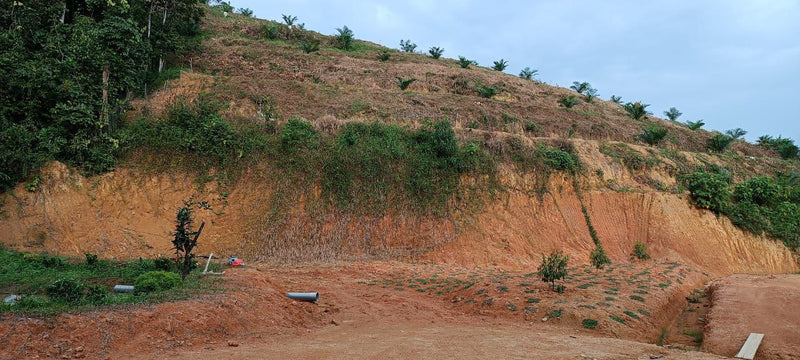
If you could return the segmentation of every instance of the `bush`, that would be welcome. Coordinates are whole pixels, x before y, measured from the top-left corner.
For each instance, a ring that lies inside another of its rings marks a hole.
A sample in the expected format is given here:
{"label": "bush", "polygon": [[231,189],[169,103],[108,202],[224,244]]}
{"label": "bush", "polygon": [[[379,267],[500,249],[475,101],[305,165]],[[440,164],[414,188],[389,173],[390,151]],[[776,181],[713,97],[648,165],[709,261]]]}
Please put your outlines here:
{"label": "bush", "polygon": [[528,68],[530,67],[526,67],[520,71],[519,77],[528,80],[532,80],[534,76],[536,76],[539,70],[533,69]]}
{"label": "bush", "polygon": [[642,127],[643,133],[636,136],[636,139],[643,141],[651,146],[656,145],[662,141],[666,136],[669,131],[665,128],[657,124],[650,124]]}
{"label": "bush", "polygon": [[431,47],[428,51],[430,57],[434,59],[439,59],[442,55],[444,53],[444,49],[439,47]]}
{"label": "bush", "polygon": [[278,26],[271,24],[266,24],[262,26],[260,31],[261,37],[265,38],[269,40],[277,40],[281,37],[281,33]]}
{"label": "bush", "polygon": [[401,40],[400,43],[400,47],[403,52],[412,53],[414,52],[417,46],[417,45],[413,43],[409,40]]}
{"label": "bush", "polygon": [[582,320],[582,326],[585,328],[590,329],[594,329],[597,327],[598,323],[598,321],[592,319],[586,318]]}
{"label": "bush", "polygon": [[48,296],[55,301],[69,303],[78,303],[83,299],[85,286],[81,282],[71,279],[60,279],[47,286],[45,290]]}
{"label": "bush", "polygon": [[397,83],[398,87],[402,90],[406,90],[410,84],[417,80],[415,78],[405,79],[404,79],[400,77],[396,77],[397,79]]}
{"label": "bush", "polygon": [[287,27],[292,27],[294,24],[298,19],[298,17],[296,16],[284,14],[282,14],[282,19]]}
{"label": "bush", "polygon": [[646,260],[650,258],[650,256],[647,251],[647,245],[644,243],[637,241],[634,244],[634,248],[630,256],[632,260],[635,259],[642,260]]}
{"label": "bush", "polygon": [[174,260],[169,258],[163,257],[158,257],[153,260],[155,270],[166,271],[174,271],[176,267],[176,264]]}
{"label": "bush", "polygon": [[311,124],[295,118],[291,118],[285,125],[279,135],[281,145],[281,149],[285,152],[290,153],[302,148],[313,148],[316,144],[317,135]]}
{"label": "bush", "polygon": [[576,105],[580,104],[580,100],[574,96],[571,95],[566,97],[562,96],[559,100],[559,104],[560,104],[566,108],[571,108]]}
{"label": "bush", "polygon": [[548,256],[542,255],[542,262],[538,268],[537,272],[543,282],[550,282],[552,290],[556,290],[555,281],[562,279],[568,275],[567,264],[570,257],[563,255],[562,251],[554,251]]}
{"label": "bush", "polygon": [[783,138],[780,136],[774,138],[768,135],[763,135],[757,140],[758,145],[768,148],[772,149],[778,152],[782,159],[790,159],[797,158],[799,154],[800,150],[794,143],[794,140],[787,138]]}
{"label": "bush", "polygon": [[389,60],[390,58],[390,54],[386,51],[382,51],[378,56],[378,60],[384,62]]}
{"label": "bush", "polygon": [[343,28],[336,28],[338,34],[334,35],[335,40],[337,48],[345,51],[349,51],[353,48],[354,35],[353,31],[346,26],[341,27]]}
{"label": "bush", "polygon": [[732,137],[725,135],[721,134],[717,134],[707,140],[706,146],[709,151],[722,153],[729,147],[730,143],[734,140]]}
{"label": "bush", "polygon": [[320,44],[319,40],[315,40],[311,39],[313,40],[305,40],[300,43],[300,47],[303,52],[307,54],[318,51],[319,49],[319,44]]}
{"label": "bush", "polygon": [[98,257],[96,254],[86,253],[85,252],[85,256],[86,264],[89,266],[95,266],[98,262]]}
{"label": "bush", "polygon": [[673,107],[672,106],[669,110],[665,111],[664,110],[664,115],[671,121],[677,121],[677,117],[678,118],[683,114],[677,108]]}
{"label": "bush", "polygon": [[152,271],[141,274],[134,281],[135,292],[140,293],[147,293],[168,290],[178,286],[181,284],[181,278],[177,273],[164,271]]}
{"label": "bush", "polygon": [[603,269],[605,265],[611,264],[611,260],[608,257],[602,246],[598,244],[590,253],[590,261],[593,266],[598,270]]}
{"label": "bush", "polygon": [[508,62],[503,59],[499,59],[501,60],[495,61],[493,63],[493,70],[498,71],[502,71],[506,69],[508,65]]}
{"label": "bush", "polygon": [[781,188],[772,177],[764,176],[760,176],[748,180],[735,185],[733,192],[733,200],[737,202],[746,202],[761,206],[770,206],[777,203]]}
{"label": "bush", "polygon": [[691,130],[695,130],[699,129],[706,124],[704,122],[701,118],[700,120],[694,121],[688,121],[685,123],[687,127]]}
{"label": "bush", "polygon": [[578,171],[580,167],[580,161],[576,155],[566,151],[541,145],[537,151],[541,153],[544,156],[546,165],[551,168],[558,171],[568,171],[574,173]]}
{"label": "bush", "polygon": [[242,15],[246,17],[252,17],[253,15],[253,10],[252,10],[248,8],[239,8],[237,12]]}
{"label": "bush", "polygon": [[494,86],[487,86],[480,83],[476,83],[476,89],[481,96],[485,98],[491,98],[495,95],[499,93],[498,87]]}
{"label": "bush", "polygon": [[462,56],[459,56],[458,61],[458,63],[461,68],[468,69],[470,65],[477,65],[477,62],[468,59]]}
{"label": "bush", "polygon": [[584,96],[584,101],[588,103],[593,103],[595,98],[596,99],[598,94],[597,90],[593,88],[590,88],[585,91]]}
{"label": "bush", "polygon": [[629,102],[622,106],[629,116],[635,120],[640,120],[651,114],[650,112],[646,111],[646,109],[650,104],[644,104],[638,101],[633,103]]}
{"label": "bush", "polygon": [[613,95],[610,97],[610,101],[621,105],[622,103],[622,98],[619,96]]}
{"label": "bush", "polygon": [[708,209],[716,213],[721,213],[724,209],[729,196],[729,192],[728,187],[732,180],[730,175],[723,171],[710,172],[700,171],[695,172],[684,176],[683,180],[689,191],[692,199],[697,206],[703,208]]}

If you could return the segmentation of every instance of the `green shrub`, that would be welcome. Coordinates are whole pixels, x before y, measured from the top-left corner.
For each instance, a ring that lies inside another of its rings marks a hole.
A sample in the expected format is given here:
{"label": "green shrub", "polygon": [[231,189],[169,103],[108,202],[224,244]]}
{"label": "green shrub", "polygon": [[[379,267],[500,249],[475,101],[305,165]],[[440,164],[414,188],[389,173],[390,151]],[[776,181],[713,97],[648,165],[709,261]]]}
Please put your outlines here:
{"label": "green shrub", "polygon": [[289,154],[299,148],[313,148],[317,143],[317,135],[311,124],[295,118],[290,118],[281,131],[279,137],[281,145],[281,149]]}
{"label": "green shrub", "polygon": [[632,258],[630,259],[646,260],[650,258],[650,256],[647,251],[647,245],[644,243],[637,241],[634,244],[634,248],[630,256]]}
{"label": "green shrub", "polygon": [[178,286],[181,284],[181,278],[179,274],[173,272],[161,271],[150,271],[138,276],[134,282],[135,291],[138,293],[147,293],[168,290]]}
{"label": "green shrub", "polygon": [[530,121],[525,121],[524,126],[523,124],[524,130],[525,131],[534,133],[538,131],[538,128],[536,124]]}
{"label": "green shrub", "polygon": [[491,98],[495,95],[499,93],[499,89],[495,86],[487,86],[483,84],[479,83],[476,83],[475,87],[478,92],[482,97],[487,98]]}
{"label": "green shrub", "polygon": [[48,296],[55,301],[69,303],[78,303],[83,299],[85,287],[81,282],[71,279],[59,279],[47,286],[45,290]]}
{"label": "green shrub", "polygon": [[280,39],[281,35],[280,29],[277,25],[271,24],[266,24],[261,27],[260,31],[261,37],[270,40],[276,40]]}
{"label": "green shrub", "polygon": [[652,124],[642,127],[643,133],[636,136],[636,139],[643,141],[651,146],[656,145],[662,141],[666,136],[669,131],[665,128],[657,124]]}
{"label": "green shrub", "polygon": [[597,327],[598,323],[598,321],[592,319],[586,318],[582,320],[582,326],[585,328],[590,329],[594,329]]}
{"label": "green shrub", "polygon": [[431,47],[428,51],[429,56],[434,59],[439,59],[442,55],[444,53],[444,49],[439,47]]}
{"label": "green shrub", "polygon": [[584,101],[587,103],[593,103],[595,98],[597,98],[598,94],[597,90],[593,88],[590,88],[585,91],[584,96]]}
{"label": "green shrub", "polygon": [[640,319],[640,317],[635,313],[629,310],[624,311],[625,314],[634,319]]}
{"label": "green shrub", "polygon": [[508,63],[506,60],[502,59],[493,62],[493,66],[492,69],[496,71],[502,71],[506,69],[508,65]]}
{"label": "green shrub", "polygon": [[526,67],[520,71],[519,77],[528,80],[532,80],[534,76],[536,76],[539,70],[533,69],[528,68],[530,67]]}
{"label": "green shrub", "polygon": [[621,105],[622,103],[622,98],[619,96],[613,95],[610,97],[610,101]]}
{"label": "green shrub", "polygon": [[650,114],[652,114],[645,109],[650,105],[648,104],[644,104],[638,101],[633,103],[629,102],[622,106],[629,116],[635,120],[640,120]]}
{"label": "green shrub", "polygon": [[605,265],[612,264],[606,253],[601,245],[597,244],[597,246],[591,251],[590,256],[590,261],[593,266],[598,270],[603,269]]}
{"label": "green shrub", "polygon": [[400,47],[401,51],[409,53],[413,53],[416,49],[417,45],[413,43],[409,40],[401,40],[400,43]]}
{"label": "green shrub", "polygon": [[563,107],[567,108],[571,108],[576,105],[580,104],[580,100],[574,96],[570,95],[571,96],[562,96],[558,101]]}
{"label": "green shrub", "polygon": [[163,257],[158,257],[153,260],[155,270],[166,271],[174,271],[176,268],[176,264],[174,260],[169,258]]}
{"label": "green shrub", "polygon": [[86,288],[86,293],[85,298],[88,303],[95,304],[100,304],[107,298],[108,290],[107,286],[90,284]]}
{"label": "green shrub", "polygon": [[300,43],[300,47],[303,52],[307,54],[318,51],[320,43],[319,40],[311,39],[309,40],[305,40]]}
{"label": "green shrub", "polygon": [[542,262],[539,266],[537,272],[543,282],[550,282],[553,290],[555,290],[555,281],[562,279],[568,275],[567,264],[570,257],[563,255],[562,251],[554,251],[548,256],[542,255]]}
{"label": "green shrub", "polygon": [[298,17],[296,16],[284,14],[282,14],[282,19],[287,27],[292,27],[298,19]]}
{"label": "green shrub", "polygon": [[236,11],[240,14],[246,17],[252,17],[253,15],[253,10],[248,8],[240,8]]}
{"label": "green shrub", "polygon": [[398,87],[402,90],[406,90],[410,84],[417,80],[414,78],[405,79],[400,77],[396,77],[397,79],[397,83]]}
{"label": "green shrub", "polygon": [[729,196],[729,191],[728,187],[732,181],[730,175],[726,172],[721,170],[712,172],[706,172],[701,170],[684,176],[683,180],[690,193],[691,198],[697,206],[718,213],[723,212]]}
{"label": "green shrub", "polygon": [[336,43],[337,48],[342,49],[340,50],[348,51],[352,50],[353,46],[354,39],[354,35],[353,31],[346,26],[341,27],[343,28],[337,28],[337,34],[334,36]]}
{"label": "green shrub", "polygon": [[390,54],[386,51],[382,51],[378,56],[378,60],[384,62],[389,60],[390,58]]}
{"label": "green shrub", "polygon": [[541,153],[545,159],[545,163],[548,167],[558,171],[567,171],[575,173],[580,170],[580,162],[577,155],[560,149],[548,147],[540,144],[537,151]]}
{"label": "green shrub", "polygon": [[98,261],[98,257],[96,254],[86,253],[85,254],[85,260],[87,265],[89,266],[93,266],[97,265]]}
{"label": "green shrub", "polygon": [[470,60],[465,57],[461,56],[459,56],[458,61],[458,63],[461,68],[468,69],[470,65],[477,65],[477,62]]}
{"label": "green shrub", "polygon": [[645,300],[644,298],[638,295],[632,295],[628,297],[631,298],[629,299],[636,300],[642,302],[646,301]]}
{"label": "green shrub", "polygon": [[793,159],[798,157],[800,150],[794,143],[794,140],[787,138],[783,138],[780,136],[774,138],[768,135],[763,135],[757,140],[758,145],[772,149],[778,152],[782,159]]}
{"label": "green shrub", "polygon": [[561,309],[555,309],[557,310],[553,310],[549,313],[549,317],[552,318],[561,318],[563,314],[563,310]]}
{"label": "green shrub", "polygon": [[39,258],[40,263],[47,268],[55,269],[60,268],[64,266],[64,262],[62,258],[58,256],[45,255],[41,255]]}
{"label": "green shrub", "polygon": [[613,315],[609,315],[609,319],[610,318],[613,320],[622,324],[625,324],[625,320],[617,316]]}
{"label": "green shrub", "polygon": [[671,121],[677,121],[677,119],[683,114],[677,108],[673,107],[669,108],[669,110],[665,111],[664,110],[664,115]]}
{"label": "green shrub", "polygon": [[726,135],[720,134],[716,134],[716,135],[708,139],[706,146],[709,151],[722,153],[729,147],[730,143],[734,140],[732,137]]}

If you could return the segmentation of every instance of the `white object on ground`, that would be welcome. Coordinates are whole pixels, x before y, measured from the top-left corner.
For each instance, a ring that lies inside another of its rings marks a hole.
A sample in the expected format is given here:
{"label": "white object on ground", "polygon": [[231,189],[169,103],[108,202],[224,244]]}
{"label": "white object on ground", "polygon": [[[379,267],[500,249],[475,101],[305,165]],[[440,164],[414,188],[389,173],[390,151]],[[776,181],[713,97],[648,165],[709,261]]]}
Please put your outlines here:
{"label": "white object on ground", "polygon": [[739,352],[735,357],[743,359],[753,360],[763,338],[765,334],[755,333],[751,333],[743,345]]}

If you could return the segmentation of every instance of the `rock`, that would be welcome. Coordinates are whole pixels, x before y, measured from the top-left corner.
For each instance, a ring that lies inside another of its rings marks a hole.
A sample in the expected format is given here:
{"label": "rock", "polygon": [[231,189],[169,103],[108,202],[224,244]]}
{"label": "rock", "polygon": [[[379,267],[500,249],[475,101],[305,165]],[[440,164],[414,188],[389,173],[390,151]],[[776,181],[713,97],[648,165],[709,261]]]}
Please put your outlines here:
{"label": "rock", "polygon": [[660,359],[664,357],[664,355],[663,354],[660,354],[656,355],[650,355],[649,358],[652,359]]}
{"label": "rock", "polygon": [[339,324],[336,320],[332,319],[331,320],[330,322],[332,325],[339,326]]}
{"label": "rock", "polygon": [[542,322],[544,322],[548,321],[549,318],[546,316],[543,318],[542,317]]}
{"label": "rock", "polygon": [[238,347],[239,345],[239,343],[231,340],[230,339],[227,343],[228,346],[233,347]]}
{"label": "rock", "polygon": [[6,304],[13,305],[17,303],[21,298],[19,295],[13,294],[4,298],[4,303]]}
{"label": "rock", "polygon": [[486,299],[482,302],[482,305],[487,306],[491,306],[495,300],[491,297]]}

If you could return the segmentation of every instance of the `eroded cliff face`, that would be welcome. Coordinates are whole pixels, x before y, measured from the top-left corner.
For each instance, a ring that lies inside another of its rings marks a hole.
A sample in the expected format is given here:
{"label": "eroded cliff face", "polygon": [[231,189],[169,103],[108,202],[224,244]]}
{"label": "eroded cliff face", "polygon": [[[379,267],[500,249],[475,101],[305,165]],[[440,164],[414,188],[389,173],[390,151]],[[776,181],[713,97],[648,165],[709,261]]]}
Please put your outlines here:
{"label": "eroded cliff face", "polygon": [[[510,268],[525,268],[538,266],[542,254],[559,248],[572,257],[571,264],[587,263],[593,244],[581,207],[581,200],[586,207],[601,242],[613,261],[627,260],[636,240],[646,243],[652,256],[697,266],[709,274],[718,276],[733,273],[782,273],[799,271],[797,257],[778,241],[745,233],[735,227],[725,218],[694,208],[685,196],[639,189],[628,192],[612,191],[597,185],[598,180],[584,181],[582,195],[578,196],[570,179],[558,176],[551,178],[548,192],[541,196],[514,187],[473,214],[449,217],[427,217],[410,215],[362,216],[314,208],[302,197],[273,197],[274,190],[267,171],[253,171],[243,175],[223,199],[212,183],[200,189],[194,178],[180,174],[148,174],[125,168],[87,179],[59,163],[52,163],[41,173],[42,183],[33,193],[21,186],[5,195],[0,216],[0,238],[6,247],[26,251],[42,251],[77,256],[90,252],[109,258],[129,258],[170,254],[174,215],[184,199],[210,200],[214,210],[196,210],[196,222],[205,221],[206,226],[197,251],[201,253],[214,252],[221,256],[236,256],[255,261],[323,261],[380,258],[410,258],[467,266],[494,266]],[[607,174],[617,171],[614,166],[605,164]]]}

